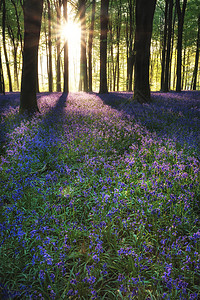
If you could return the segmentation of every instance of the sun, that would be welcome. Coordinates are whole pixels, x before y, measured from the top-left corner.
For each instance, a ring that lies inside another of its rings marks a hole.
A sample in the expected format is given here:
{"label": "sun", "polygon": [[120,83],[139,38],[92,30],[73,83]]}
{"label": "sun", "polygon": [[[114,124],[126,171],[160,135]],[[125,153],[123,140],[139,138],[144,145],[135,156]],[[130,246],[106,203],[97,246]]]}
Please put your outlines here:
{"label": "sun", "polygon": [[64,39],[68,41],[68,43],[75,44],[77,44],[76,45],[80,43],[81,29],[78,23],[72,22],[74,21],[69,20],[64,26],[63,24],[62,31],[62,35]]}

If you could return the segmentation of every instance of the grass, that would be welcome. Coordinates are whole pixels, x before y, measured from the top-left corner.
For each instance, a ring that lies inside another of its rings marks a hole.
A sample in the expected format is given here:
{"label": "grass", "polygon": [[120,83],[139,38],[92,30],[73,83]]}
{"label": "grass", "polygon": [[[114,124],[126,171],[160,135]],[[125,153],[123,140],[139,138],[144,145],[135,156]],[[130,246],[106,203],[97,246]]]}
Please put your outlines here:
{"label": "grass", "polygon": [[[199,212],[199,170],[198,149],[194,150],[189,144],[176,141],[169,138],[170,130],[176,127],[177,118],[181,118],[180,112],[175,110],[166,116],[166,130],[163,135],[164,126],[157,134],[156,130],[163,121],[164,111],[153,116],[152,110],[139,121],[134,117],[105,105],[97,95],[78,94],[69,94],[67,98],[58,94],[43,96],[38,100],[41,113],[30,119],[17,115],[17,109],[8,108],[2,116],[2,125],[6,133],[6,143],[2,152],[0,167],[1,202],[0,219],[0,291],[2,299],[165,299],[200,299]],[[183,114],[182,119],[188,118],[188,114]],[[148,117],[153,119],[151,127]]]}

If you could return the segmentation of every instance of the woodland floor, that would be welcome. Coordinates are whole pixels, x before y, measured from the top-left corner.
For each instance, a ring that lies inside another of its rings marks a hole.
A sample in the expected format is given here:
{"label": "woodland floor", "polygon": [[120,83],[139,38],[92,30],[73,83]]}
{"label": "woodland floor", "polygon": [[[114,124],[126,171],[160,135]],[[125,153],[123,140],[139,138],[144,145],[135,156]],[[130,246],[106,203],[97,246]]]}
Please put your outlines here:
{"label": "woodland floor", "polygon": [[[111,106],[113,108],[121,111],[128,115],[132,116],[137,122],[151,130],[156,131],[157,134],[162,137],[169,137],[183,145],[186,143],[192,148],[199,153],[200,149],[200,91],[184,91],[180,93],[172,92],[167,93],[155,92],[151,92],[153,103],[142,105],[136,102],[131,103],[133,92],[112,92],[105,94],[89,93],[90,99],[98,97],[107,105]],[[10,109],[18,111],[19,107],[19,99],[20,95],[19,91],[14,93],[6,93],[6,95],[0,95],[0,116],[6,114]],[[43,98],[48,103],[48,96],[50,96],[50,103],[52,99],[53,94],[57,95],[59,93],[49,93],[39,93],[37,96],[39,105],[42,105]],[[0,125],[0,143],[5,141],[5,132]],[[76,98],[78,93],[70,93],[71,97],[75,96]]]}
{"label": "woodland floor", "polygon": [[200,162],[200,92],[189,92],[152,93],[152,103],[143,105],[131,101],[132,93],[116,92],[102,95],[95,93],[42,93],[38,94],[38,106],[40,111],[31,118],[25,115],[19,115],[19,93],[8,93],[0,96],[0,299],[89,300],[97,299],[122,300],[185,300],[200,299],[200,208]]}

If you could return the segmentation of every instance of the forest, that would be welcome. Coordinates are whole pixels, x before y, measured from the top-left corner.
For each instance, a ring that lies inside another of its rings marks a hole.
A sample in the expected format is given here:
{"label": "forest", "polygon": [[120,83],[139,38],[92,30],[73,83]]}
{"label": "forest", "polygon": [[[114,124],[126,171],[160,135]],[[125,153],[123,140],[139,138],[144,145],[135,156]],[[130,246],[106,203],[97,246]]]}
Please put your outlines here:
{"label": "forest", "polygon": [[200,299],[200,94],[199,46],[200,42],[200,13],[199,0],[0,0],[0,299],[38,299],[129,300],[185,300]]}
{"label": "forest", "polygon": [[[136,20],[135,12],[136,8],[136,1],[130,0],[102,1],[106,7],[101,7],[101,1],[76,0],[78,1],[45,0],[43,6],[34,10],[28,3],[32,3],[35,8],[38,1],[27,1],[27,13],[36,18],[41,18],[41,27],[40,40],[34,42],[39,43],[38,64],[38,82],[37,91],[64,91],[64,73],[68,73],[69,91],[93,91],[98,92],[100,88],[100,40],[104,43],[102,53],[106,55],[101,60],[106,60],[107,68],[107,80],[105,90],[112,91],[133,91],[133,77],[136,54],[135,42]],[[153,21],[153,30],[150,50],[149,75],[149,83],[152,91],[187,90],[198,90],[200,86],[199,71],[199,65],[200,21],[198,0],[180,1],[172,1],[158,0],[156,6]],[[21,87],[21,81],[24,44],[23,40],[24,36],[24,10],[23,1],[10,1],[1,0],[0,26],[1,30],[1,45],[0,52],[1,82],[0,91],[19,91]],[[145,5],[146,12],[142,9],[145,19],[150,9]],[[154,1],[149,1],[149,6],[153,8]],[[100,39],[101,30],[106,34]],[[69,64],[68,70],[64,71],[66,63]],[[102,23],[106,30],[101,28]],[[144,21],[139,16],[138,20]],[[31,26],[27,22],[25,26]],[[141,2],[142,7],[145,2]]]}

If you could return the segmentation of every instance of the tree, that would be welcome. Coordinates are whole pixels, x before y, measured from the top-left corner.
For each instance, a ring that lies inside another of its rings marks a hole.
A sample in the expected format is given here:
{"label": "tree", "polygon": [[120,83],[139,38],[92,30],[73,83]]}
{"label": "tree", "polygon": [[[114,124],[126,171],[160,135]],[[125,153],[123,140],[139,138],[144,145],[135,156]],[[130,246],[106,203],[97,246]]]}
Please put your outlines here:
{"label": "tree", "polygon": [[88,73],[89,89],[90,93],[92,90],[92,48],[93,42],[94,28],[95,16],[96,0],[92,0],[92,9],[91,22],[89,31],[88,48]]}
{"label": "tree", "polygon": [[2,21],[2,30],[3,44],[4,54],[6,62],[7,73],[9,81],[9,91],[12,92],[12,81],[11,77],[10,66],[9,62],[8,57],[6,46],[6,37],[5,33],[6,27],[6,4],[5,0],[3,0],[2,3],[3,8]]}
{"label": "tree", "polygon": [[23,5],[24,15],[24,47],[23,56],[22,79],[21,85],[20,106],[20,113],[26,112],[29,114],[31,114],[38,111],[36,92],[37,92],[37,82],[38,60],[38,50],[40,34],[42,14],[43,8],[43,0],[25,0]]}
{"label": "tree", "polygon": [[150,93],[149,74],[150,49],[151,40],[153,23],[153,18],[156,4],[156,0],[151,0],[147,1],[145,0],[136,0],[136,21],[135,44],[135,49],[136,53],[135,57],[134,88],[134,99],[142,103],[149,102],[151,101]]}
{"label": "tree", "polygon": [[109,16],[108,12],[109,6],[109,0],[101,0],[101,4],[100,23],[101,28],[100,39],[100,93],[106,93],[108,92],[107,81],[107,42],[108,24]]}
{"label": "tree", "polygon": [[[67,38],[66,38],[64,46],[64,86],[63,91],[64,93],[68,93],[69,91],[69,70],[68,53],[68,43]],[[66,25],[67,23],[67,0],[63,0],[63,14]]]}
{"label": "tree", "polygon": [[[60,92],[61,90],[61,61],[60,57],[61,51],[60,32],[58,32],[56,38],[56,78],[56,88],[57,92]],[[58,28],[60,28],[61,18],[61,10],[62,4],[61,0],[54,0],[54,4],[56,9],[57,23]]]}
{"label": "tree", "polygon": [[197,41],[196,51],[195,60],[195,64],[193,73],[192,84],[192,89],[195,90],[196,90],[197,76],[198,69],[199,57],[200,40],[200,16],[199,14],[198,21],[198,26]]}
{"label": "tree", "polygon": [[127,15],[128,13],[129,18],[127,17],[126,30],[126,34],[127,54],[127,89],[128,91],[132,91],[133,89],[133,70],[135,59],[134,39],[135,25],[135,0],[128,0],[128,10]]}
{"label": "tree", "polygon": [[79,90],[87,92],[88,90],[87,68],[87,64],[86,47],[86,4],[87,0],[79,0],[78,3],[78,8],[80,21],[81,27],[81,45],[80,64],[80,75]]}
{"label": "tree", "polygon": [[53,78],[52,61],[52,42],[51,25],[51,9],[50,0],[47,0],[48,16],[48,44],[49,56],[48,54],[49,60],[48,64],[49,68],[48,73],[49,89],[49,92],[52,92],[53,90]]}
{"label": "tree", "polygon": [[0,49],[0,93],[6,94],[5,93],[5,88],[4,81],[3,70],[2,66],[1,53],[1,47]]}
{"label": "tree", "polygon": [[181,75],[182,57],[182,45],[183,29],[184,19],[187,2],[187,0],[183,0],[182,11],[181,8],[180,0],[176,0],[176,5],[178,17],[178,33],[177,52],[177,76],[176,91],[179,92],[181,91]]}
{"label": "tree", "polygon": [[[171,48],[172,30],[172,24],[173,6],[173,0],[168,0],[169,4],[168,8],[167,25],[167,48],[165,60],[164,67],[165,65],[164,72],[164,82],[162,88],[162,89],[164,92],[168,92],[170,88],[170,79],[169,81],[170,73],[170,68],[171,52]],[[164,60],[164,57],[163,58]]]}

